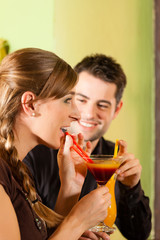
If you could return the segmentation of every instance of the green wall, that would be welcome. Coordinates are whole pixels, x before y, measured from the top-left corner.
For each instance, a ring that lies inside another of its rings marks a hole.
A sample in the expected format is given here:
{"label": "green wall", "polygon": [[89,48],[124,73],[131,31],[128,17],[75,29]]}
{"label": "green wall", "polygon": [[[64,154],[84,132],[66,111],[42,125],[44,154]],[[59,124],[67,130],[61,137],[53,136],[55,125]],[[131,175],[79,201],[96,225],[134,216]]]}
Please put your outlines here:
{"label": "green wall", "polygon": [[54,9],[53,4],[54,4],[53,0],[26,0],[28,1],[20,0],[7,0],[3,1],[1,0],[0,5],[1,10],[0,15],[0,38],[5,38],[10,42],[11,50],[12,51],[16,50],[20,48],[29,47],[37,47],[42,48],[48,50],[53,50],[53,41],[54,37],[53,35],[54,15]]}
{"label": "green wall", "polygon": [[[124,105],[122,110],[117,118],[113,122],[110,129],[105,136],[108,139],[114,140],[118,138],[128,141],[128,148],[129,152],[133,152],[137,158],[139,158],[143,168],[142,173],[142,184],[146,194],[150,197],[150,203],[153,210],[154,192],[154,65],[153,22],[154,16],[152,0],[123,0],[119,1],[111,0],[66,0],[33,0],[24,1],[16,0],[12,1],[6,0],[1,3],[0,26],[0,36],[8,40],[11,46],[11,51],[24,47],[39,47],[48,50],[54,51],[73,66],[87,54],[96,53],[103,53],[114,57],[123,67],[128,79],[128,83],[123,97]],[[111,239],[123,239],[116,235]]]}

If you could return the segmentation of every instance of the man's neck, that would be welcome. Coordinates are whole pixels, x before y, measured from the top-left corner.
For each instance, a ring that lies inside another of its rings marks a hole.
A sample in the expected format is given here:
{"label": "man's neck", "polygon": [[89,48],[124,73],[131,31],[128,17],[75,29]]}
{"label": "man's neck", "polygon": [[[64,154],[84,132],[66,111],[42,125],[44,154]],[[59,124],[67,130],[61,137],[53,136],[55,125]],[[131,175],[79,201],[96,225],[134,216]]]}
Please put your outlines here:
{"label": "man's neck", "polygon": [[[93,152],[93,151],[97,145],[99,140],[100,139],[95,139],[97,140],[91,141],[91,152]],[[84,143],[84,149],[86,146],[86,140]]]}

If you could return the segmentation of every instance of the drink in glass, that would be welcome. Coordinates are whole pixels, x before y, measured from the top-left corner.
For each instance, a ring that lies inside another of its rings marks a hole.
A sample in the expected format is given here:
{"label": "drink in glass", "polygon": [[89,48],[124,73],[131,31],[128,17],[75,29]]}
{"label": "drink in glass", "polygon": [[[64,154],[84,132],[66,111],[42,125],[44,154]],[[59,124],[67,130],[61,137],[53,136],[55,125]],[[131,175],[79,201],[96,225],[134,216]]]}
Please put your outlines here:
{"label": "drink in glass", "polygon": [[115,172],[119,167],[122,162],[122,156],[115,157],[115,158],[111,155],[92,155],[89,157],[93,160],[93,164],[88,162],[86,163],[89,170],[91,172],[95,179],[99,187],[106,184],[109,189],[111,196],[111,205],[108,209],[108,214],[105,220],[104,221],[106,222],[101,222],[97,225],[92,228],[91,230],[96,231],[103,231],[109,233],[113,232],[116,229],[112,227],[112,226],[115,220],[117,212],[116,204],[115,199],[115,191],[114,193],[115,186],[116,176]]}

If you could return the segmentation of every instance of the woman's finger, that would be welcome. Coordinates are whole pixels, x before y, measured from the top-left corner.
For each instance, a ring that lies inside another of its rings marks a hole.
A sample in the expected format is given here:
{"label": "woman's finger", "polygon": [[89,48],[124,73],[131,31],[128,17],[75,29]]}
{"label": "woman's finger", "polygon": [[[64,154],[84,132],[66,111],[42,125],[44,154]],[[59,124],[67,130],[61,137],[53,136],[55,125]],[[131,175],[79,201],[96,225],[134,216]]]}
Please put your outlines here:
{"label": "woman's finger", "polygon": [[99,240],[99,238],[96,234],[91,231],[87,230],[88,231],[85,231],[81,237],[84,237],[81,239],[85,239],[86,240],[86,239],[95,240]]}
{"label": "woman's finger", "polygon": [[63,154],[64,155],[66,155],[70,153],[70,148],[73,144],[73,141],[71,136],[67,135],[66,136],[64,145]]}
{"label": "woman's finger", "polygon": [[78,141],[77,141],[79,146],[82,148],[83,148],[84,140],[84,138],[82,134],[80,132],[78,135]]}
{"label": "woman's finger", "polygon": [[86,153],[90,156],[92,149],[91,148],[92,146],[90,141],[89,140],[86,144],[86,150],[85,148]]}
{"label": "woman's finger", "polygon": [[95,234],[98,238],[98,239],[109,240],[110,240],[110,237],[106,234],[108,233],[102,232],[94,232]]}
{"label": "woman's finger", "polygon": [[66,137],[61,137],[60,142],[60,147],[58,153],[57,157],[58,156],[59,157],[63,155],[64,148],[65,138]]}

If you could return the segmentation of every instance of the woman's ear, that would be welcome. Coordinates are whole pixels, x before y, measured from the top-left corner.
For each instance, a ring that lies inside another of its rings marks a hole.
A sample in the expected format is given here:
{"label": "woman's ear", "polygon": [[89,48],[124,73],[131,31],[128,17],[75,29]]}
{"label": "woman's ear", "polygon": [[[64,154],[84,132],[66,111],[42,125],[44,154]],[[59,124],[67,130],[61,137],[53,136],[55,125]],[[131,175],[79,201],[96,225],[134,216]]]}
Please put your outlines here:
{"label": "woman's ear", "polygon": [[23,94],[21,98],[21,105],[24,112],[29,116],[35,116],[35,104],[33,100],[35,100],[35,94],[29,91],[28,91],[24,93]]}

